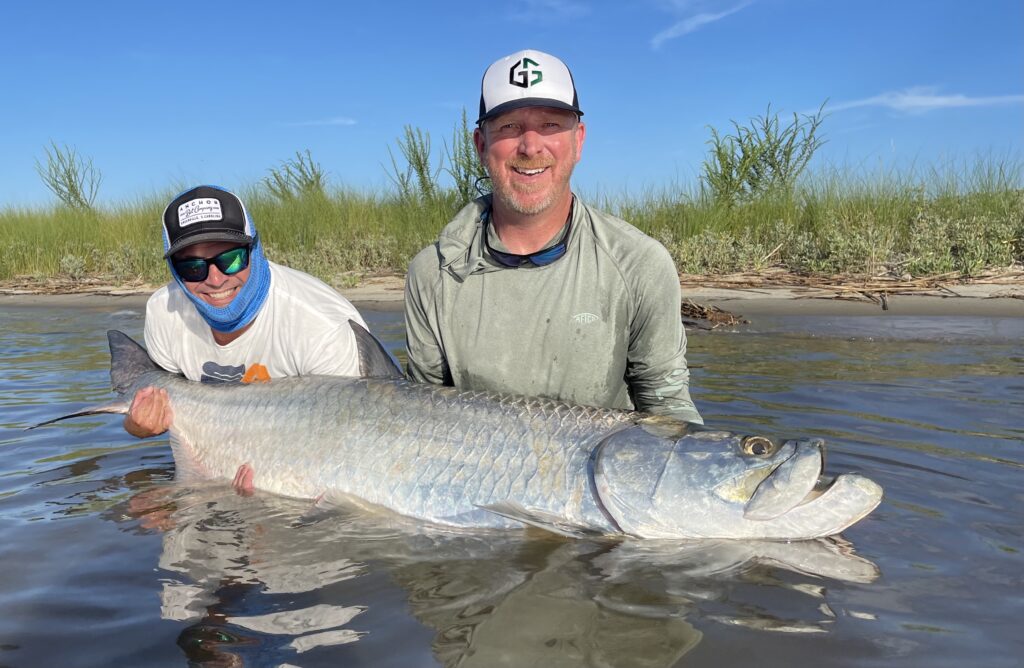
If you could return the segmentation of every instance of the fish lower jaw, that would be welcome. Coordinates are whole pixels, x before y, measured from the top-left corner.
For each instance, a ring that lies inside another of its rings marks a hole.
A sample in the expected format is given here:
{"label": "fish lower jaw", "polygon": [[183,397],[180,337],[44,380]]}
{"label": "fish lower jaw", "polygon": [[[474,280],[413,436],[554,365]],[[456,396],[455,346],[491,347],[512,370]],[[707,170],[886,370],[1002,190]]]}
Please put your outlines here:
{"label": "fish lower jaw", "polygon": [[806,505],[838,489],[842,489],[848,485],[859,490],[868,498],[876,498],[880,502],[882,494],[882,488],[875,482],[857,473],[848,473],[837,476],[829,476],[821,475],[815,485],[805,498],[797,507]]}
{"label": "fish lower jaw", "polygon": [[[698,526],[687,527],[684,538],[700,540],[759,540],[777,542],[794,542],[823,538],[838,534],[865,517],[879,505],[882,497],[882,488],[871,480],[858,474],[852,473],[833,477],[820,476],[817,483],[801,502],[790,510],[771,520],[755,520],[746,518],[734,510],[722,510],[722,514],[709,517]],[[659,538],[671,536],[644,533],[642,537]]]}
{"label": "fish lower jaw", "polygon": [[795,506],[798,508],[816,500],[826,493],[832,488],[836,481],[836,477],[830,476],[820,475],[815,485],[805,497]]}
{"label": "fish lower jaw", "polygon": [[782,532],[785,536],[764,536],[770,540],[806,540],[826,537],[838,534],[868,515],[880,504],[883,494],[881,486],[864,476],[854,473],[846,473],[833,478],[822,476],[803,502],[778,519],[786,525]]}

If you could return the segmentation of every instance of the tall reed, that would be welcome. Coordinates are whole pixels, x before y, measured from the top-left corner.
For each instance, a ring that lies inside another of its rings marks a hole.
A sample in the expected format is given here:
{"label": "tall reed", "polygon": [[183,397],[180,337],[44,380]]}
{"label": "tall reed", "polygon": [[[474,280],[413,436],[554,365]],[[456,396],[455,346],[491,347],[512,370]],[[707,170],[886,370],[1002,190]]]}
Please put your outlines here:
{"label": "tall reed", "polygon": [[[638,194],[582,193],[585,200],[624,219],[664,243],[682,273],[705,274],[759,271],[773,266],[797,273],[916,276],[951,273],[969,277],[988,270],[1024,265],[1024,171],[1019,157],[991,155],[919,169],[866,171],[826,165],[806,174],[807,158],[819,144],[820,114],[784,126],[767,114],[748,128],[735,124],[734,148],[762,163],[723,191],[730,196],[709,195],[709,166],[698,183],[650,188]],[[267,178],[241,190],[272,259],[314,274],[338,285],[352,285],[369,273],[403,273],[413,254],[436,240],[439,231],[467,201],[488,189],[464,112],[443,152],[433,149],[428,133],[408,125],[387,168],[395,187],[383,193],[330,185],[323,169],[308,150],[270,170]],[[108,207],[58,205],[32,208],[0,207],[0,280],[59,278],[69,280],[97,279],[119,283],[158,283],[167,280],[159,222],[161,211],[183,184],[151,197]],[[723,138],[719,135],[708,160],[715,160]]]}

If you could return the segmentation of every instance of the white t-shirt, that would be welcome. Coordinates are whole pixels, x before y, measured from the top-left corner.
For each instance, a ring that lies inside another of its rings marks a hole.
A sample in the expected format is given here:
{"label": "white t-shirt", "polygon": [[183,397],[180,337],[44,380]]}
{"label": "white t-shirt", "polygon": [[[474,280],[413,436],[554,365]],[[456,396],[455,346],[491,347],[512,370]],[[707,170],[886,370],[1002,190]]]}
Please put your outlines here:
{"label": "white t-shirt", "polygon": [[253,381],[301,375],[326,375],[359,376],[359,363],[355,337],[348,323],[351,319],[365,326],[365,322],[353,305],[336,291],[321,281],[307,274],[270,262],[270,291],[251,328],[230,344],[222,346],[215,342],[210,327],[178,285],[172,282],[156,291],[147,302],[144,335],[149,355],[158,365],[173,373],[181,373],[191,380],[208,382]]}

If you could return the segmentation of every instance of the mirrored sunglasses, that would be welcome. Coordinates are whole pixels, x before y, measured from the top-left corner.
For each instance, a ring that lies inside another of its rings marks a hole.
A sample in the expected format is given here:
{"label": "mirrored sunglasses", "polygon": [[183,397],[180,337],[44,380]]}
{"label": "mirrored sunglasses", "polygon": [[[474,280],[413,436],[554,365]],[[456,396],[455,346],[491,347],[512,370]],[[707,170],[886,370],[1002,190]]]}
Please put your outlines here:
{"label": "mirrored sunglasses", "polygon": [[230,276],[236,274],[246,268],[249,264],[249,246],[243,246],[230,249],[210,258],[189,258],[178,260],[172,260],[172,266],[175,272],[184,282],[202,282],[208,278],[210,265],[214,264],[223,275]]}

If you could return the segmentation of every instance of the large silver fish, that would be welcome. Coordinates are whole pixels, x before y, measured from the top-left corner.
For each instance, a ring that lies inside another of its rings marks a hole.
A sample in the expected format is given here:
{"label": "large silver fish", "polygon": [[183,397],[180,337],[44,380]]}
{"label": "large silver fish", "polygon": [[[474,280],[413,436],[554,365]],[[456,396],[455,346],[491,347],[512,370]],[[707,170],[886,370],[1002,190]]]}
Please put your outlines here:
{"label": "large silver fish", "polygon": [[705,429],[671,419],[627,411],[592,408],[535,398],[462,391],[453,388],[407,382],[377,339],[355,324],[363,377],[294,377],[257,385],[194,383],[155,367],[142,347],[121,332],[109,331],[112,383],[121,400],[57,419],[97,413],[125,413],[135,392],[148,385],[166,389],[175,415],[169,434],[179,479],[231,479],[243,463],[255,469],[255,488],[297,498],[333,497],[384,508],[437,524],[470,527],[513,527],[528,524],[570,536],[601,534],[649,538],[802,540],[837,534],[869,513],[881,502],[882,488],[857,473],[824,478],[822,440],[784,440]]}

